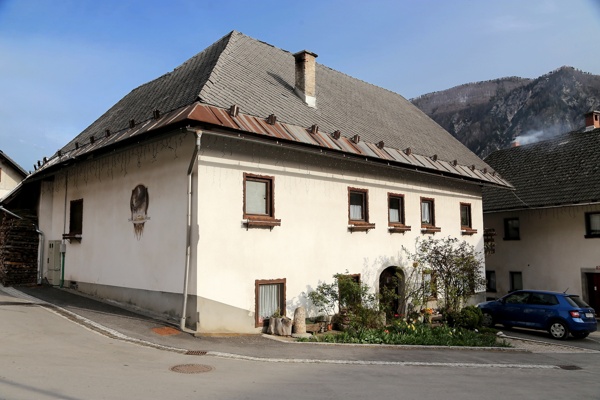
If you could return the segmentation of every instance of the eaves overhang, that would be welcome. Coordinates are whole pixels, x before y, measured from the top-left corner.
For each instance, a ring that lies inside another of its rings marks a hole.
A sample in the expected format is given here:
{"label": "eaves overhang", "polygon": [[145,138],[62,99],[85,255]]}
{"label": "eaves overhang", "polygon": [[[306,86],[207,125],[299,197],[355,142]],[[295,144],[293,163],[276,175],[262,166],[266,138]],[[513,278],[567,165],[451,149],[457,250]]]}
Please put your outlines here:
{"label": "eaves overhang", "polygon": [[238,136],[242,134],[257,140],[275,142],[283,146],[300,147],[335,156],[372,162],[460,180],[485,186],[513,189],[512,185],[491,169],[480,170],[473,166],[461,165],[458,160],[450,161],[441,160],[436,155],[428,156],[416,154],[409,148],[404,150],[387,147],[383,142],[373,143],[362,141],[358,134],[348,138],[340,132],[322,132],[316,125],[305,127],[279,122],[275,116],[259,117],[241,113],[236,105],[226,109],[197,102],[162,115],[156,113],[154,118],[118,132],[104,131],[93,136],[85,143],[76,143],[75,148],[68,151],[58,152],[52,157],[44,161],[29,178],[36,179],[53,174],[56,170],[94,155],[113,151],[117,148],[152,137],[158,134],[194,126],[201,128]]}

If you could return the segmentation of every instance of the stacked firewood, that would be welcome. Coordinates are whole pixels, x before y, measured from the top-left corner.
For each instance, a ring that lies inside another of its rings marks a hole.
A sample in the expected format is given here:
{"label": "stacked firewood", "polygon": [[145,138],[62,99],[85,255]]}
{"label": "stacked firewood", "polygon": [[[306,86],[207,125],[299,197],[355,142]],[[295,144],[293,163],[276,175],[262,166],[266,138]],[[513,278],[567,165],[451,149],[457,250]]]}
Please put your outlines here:
{"label": "stacked firewood", "polygon": [[23,219],[19,219],[5,214],[0,227],[0,282],[5,286],[32,284],[36,283],[37,274],[38,252],[39,237],[36,231],[35,224],[35,217],[28,215]]}

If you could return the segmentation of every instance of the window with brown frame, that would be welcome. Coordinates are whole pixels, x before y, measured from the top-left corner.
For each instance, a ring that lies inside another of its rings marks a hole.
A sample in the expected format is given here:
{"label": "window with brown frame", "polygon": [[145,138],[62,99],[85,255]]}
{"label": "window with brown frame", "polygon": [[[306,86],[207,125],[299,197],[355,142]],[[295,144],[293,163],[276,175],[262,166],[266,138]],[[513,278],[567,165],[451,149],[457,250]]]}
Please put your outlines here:
{"label": "window with brown frame", "polygon": [[375,224],[369,223],[368,200],[368,189],[348,188],[348,216],[350,229],[351,231],[360,230],[367,230],[375,228]]}
{"label": "window with brown frame", "polygon": [[263,326],[268,319],[275,315],[285,316],[286,312],[286,278],[281,279],[265,280],[255,280],[255,326],[258,327]]}
{"label": "window with brown frame", "polygon": [[435,213],[434,198],[425,198],[421,197],[421,231],[424,233],[431,233],[440,232],[441,228],[435,226]]}
{"label": "window with brown frame", "polygon": [[401,232],[410,231],[410,226],[405,226],[405,216],[404,195],[400,194],[388,193],[388,228],[390,232]]}
{"label": "window with brown frame", "polygon": [[243,217],[247,226],[263,226],[268,227],[279,226],[281,221],[275,218],[274,201],[274,178],[270,176],[263,176],[244,173],[244,182],[243,195],[244,199],[243,206]]}
{"label": "window with brown frame", "polygon": [[477,230],[472,228],[472,223],[471,204],[467,203],[460,203],[460,210],[461,232],[464,235],[472,235],[478,232]]}

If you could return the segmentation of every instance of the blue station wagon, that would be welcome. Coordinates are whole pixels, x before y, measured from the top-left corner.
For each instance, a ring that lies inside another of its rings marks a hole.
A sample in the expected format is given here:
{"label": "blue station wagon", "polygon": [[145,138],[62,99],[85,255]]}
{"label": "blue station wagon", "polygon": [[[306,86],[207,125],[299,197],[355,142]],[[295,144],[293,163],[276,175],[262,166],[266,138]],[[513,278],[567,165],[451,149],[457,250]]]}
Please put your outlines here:
{"label": "blue station wagon", "polygon": [[594,310],[576,295],[555,292],[532,290],[520,290],[511,293],[499,299],[478,304],[484,316],[484,325],[489,326],[500,324],[508,328],[517,327],[548,331],[553,338],[560,339],[566,339],[570,334],[577,338],[585,338],[592,332],[597,330],[597,323]]}

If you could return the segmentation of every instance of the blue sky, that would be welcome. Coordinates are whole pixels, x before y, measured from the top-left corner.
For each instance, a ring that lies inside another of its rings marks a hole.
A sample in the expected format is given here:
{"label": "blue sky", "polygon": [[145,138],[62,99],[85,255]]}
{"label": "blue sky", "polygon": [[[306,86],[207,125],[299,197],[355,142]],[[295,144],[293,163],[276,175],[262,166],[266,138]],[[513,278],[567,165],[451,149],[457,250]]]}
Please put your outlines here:
{"label": "blue sky", "polygon": [[27,170],[32,170],[35,162],[45,156],[50,156],[134,88],[170,71],[233,29],[291,52],[307,49],[318,54],[317,62],[355,77],[388,89],[410,98],[466,83],[512,76],[534,78],[565,65],[600,75],[598,45],[600,34],[600,0],[400,0],[392,1],[336,0],[276,1],[192,0],[146,1],[104,0],[0,0],[0,149]]}

